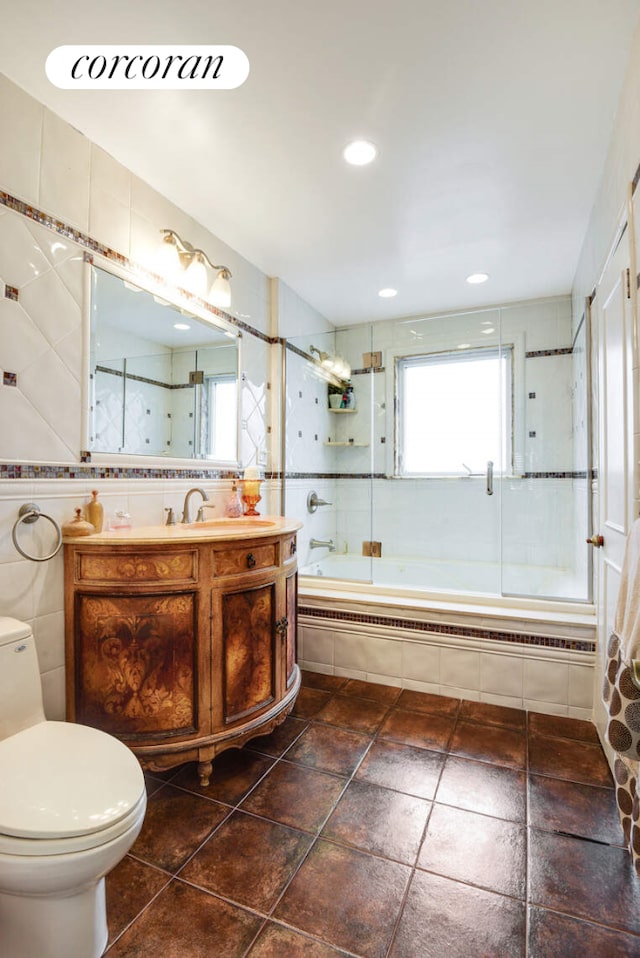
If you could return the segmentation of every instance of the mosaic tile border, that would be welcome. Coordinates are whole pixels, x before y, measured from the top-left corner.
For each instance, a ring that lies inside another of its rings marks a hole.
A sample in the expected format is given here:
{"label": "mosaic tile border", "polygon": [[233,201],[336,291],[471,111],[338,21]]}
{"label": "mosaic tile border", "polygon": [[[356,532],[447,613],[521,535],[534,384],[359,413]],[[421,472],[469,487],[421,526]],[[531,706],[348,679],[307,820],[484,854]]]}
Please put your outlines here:
{"label": "mosaic tile border", "polygon": [[[380,473],[315,473],[293,472],[286,472],[284,476],[285,480],[297,479],[310,480],[347,479],[363,479],[367,480],[374,479],[387,479],[386,474]],[[282,478],[281,473],[277,477]]]}
{"label": "mosaic tile border", "polygon": [[596,649],[595,641],[569,639],[552,636],[539,636],[523,633],[505,632],[472,627],[449,625],[436,622],[378,615],[317,608],[299,605],[298,616],[335,621],[351,622],[366,625],[380,625],[395,629],[417,631],[497,642],[582,652],[595,653]]}
{"label": "mosaic tile border", "polygon": [[190,383],[179,383],[177,384],[167,383],[139,375],[99,365],[97,365],[94,371],[121,378],[126,380],[144,383],[148,385],[155,386],[165,389],[171,390],[186,389],[194,389],[196,384]]}
{"label": "mosaic tile border", "polygon": [[89,459],[83,459],[83,463],[75,465],[19,464],[0,464],[0,480],[15,479],[74,479],[87,480],[110,479],[198,479],[206,480],[227,479],[236,479],[240,477],[238,470],[212,469],[201,468],[178,469],[155,467],[129,467],[88,465]]}
{"label": "mosaic tile border", "polygon": [[[398,477],[388,475],[384,473],[336,473],[286,472],[284,478],[288,480],[297,479],[321,480],[338,479],[367,479],[385,480],[397,482]],[[535,479],[588,479],[588,474],[586,470],[579,471],[552,471],[546,472],[542,471],[528,472],[515,476],[508,476],[507,481]],[[431,477],[414,477],[400,480],[403,481],[431,481]],[[593,469],[590,474],[592,479],[597,479],[597,470]],[[441,481],[441,477],[433,477],[434,481]],[[282,474],[278,474],[277,478],[282,478]],[[451,479],[459,478],[452,475]]]}
{"label": "mosaic tile border", "polygon": [[519,478],[526,479],[587,479],[587,470],[582,471],[552,472],[526,472]]}
{"label": "mosaic tile border", "polygon": [[525,358],[534,358],[555,356],[562,355],[571,355],[574,351],[573,346],[569,347],[559,348],[544,350],[531,351],[525,353]]}
{"label": "mosaic tile border", "polygon": [[[124,268],[143,276],[149,277],[154,283],[164,283],[163,278],[136,263],[118,252],[94,239],[89,235],[66,224],[4,191],[0,191],[0,204],[30,219],[48,229],[74,242],[84,250],[100,255]],[[216,307],[185,290],[180,290],[185,298],[197,304],[200,308],[217,316],[241,330],[271,345],[281,341],[276,337],[268,336],[242,320]],[[85,251],[84,258],[85,262],[93,263],[93,257]]]}
{"label": "mosaic tile border", "polygon": [[[43,464],[0,463],[0,479],[37,478],[41,479],[62,478],[66,479],[109,478],[135,479],[141,478],[180,479],[184,478],[203,479],[219,479],[238,478],[240,474],[237,470],[194,468],[177,469],[158,467],[91,466],[91,453],[83,450],[80,454],[80,463],[67,465]],[[347,479],[396,481],[382,473],[314,473],[270,471],[264,473],[264,478],[270,480],[338,480]],[[542,479],[555,478],[566,479],[587,478],[587,471],[560,473],[527,473],[518,478],[525,479]],[[591,479],[597,479],[597,471],[593,469]]]}

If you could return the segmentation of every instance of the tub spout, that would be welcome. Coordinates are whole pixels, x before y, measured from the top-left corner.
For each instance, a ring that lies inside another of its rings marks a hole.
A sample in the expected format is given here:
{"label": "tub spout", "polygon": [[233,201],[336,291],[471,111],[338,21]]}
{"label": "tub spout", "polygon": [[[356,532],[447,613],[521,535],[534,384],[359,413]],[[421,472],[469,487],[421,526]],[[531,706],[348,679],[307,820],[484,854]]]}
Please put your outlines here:
{"label": "tub spout", "polygon": [[317,548],[324,547],[328,548],[329,552],[334,552],[336,548],[332,539],[326,540],[320,540],[313,538],[310,541],[310,548]]}

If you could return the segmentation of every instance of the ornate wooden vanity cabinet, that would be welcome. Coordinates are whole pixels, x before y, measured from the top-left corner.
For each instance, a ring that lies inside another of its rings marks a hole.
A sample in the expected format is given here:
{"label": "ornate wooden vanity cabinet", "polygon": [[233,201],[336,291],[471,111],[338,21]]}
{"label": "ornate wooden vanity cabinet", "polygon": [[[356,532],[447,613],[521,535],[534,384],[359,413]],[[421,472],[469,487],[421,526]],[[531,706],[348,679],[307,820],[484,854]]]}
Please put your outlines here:
{"label": "ornate wooden vanity cabinet", "polygon": [[296,660],[296,596],[297,590],[296,521],[275,518],[271,520],[225,520],[197,526],[119,530],[65,541],[66,674],[68,719],[102,729],[127,743],[147,769],[156,771],[197,760],[201,784],[208,785],[213,758],[228,747],[239,747],[254,736],[266,734],[282,721],[293,707],[301,680]]}

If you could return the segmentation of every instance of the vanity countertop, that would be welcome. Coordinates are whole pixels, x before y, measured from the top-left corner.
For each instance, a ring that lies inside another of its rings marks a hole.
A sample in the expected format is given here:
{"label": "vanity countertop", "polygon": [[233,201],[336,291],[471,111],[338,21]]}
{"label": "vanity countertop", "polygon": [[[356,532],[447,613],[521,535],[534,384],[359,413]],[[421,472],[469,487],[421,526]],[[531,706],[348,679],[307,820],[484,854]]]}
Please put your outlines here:
{"label": "vanity countertop", "polygon": [[64,537],[64,542],[78,544],[83,542],[92,544],[141,543],[179,542],[255,539],[294,533],[302,527],[303,523],[296,519],[278,516],[264,516],[250,517],[244,516],[237,518],[221,518],[187,524],[143,526],[116,529],[79,537]]}

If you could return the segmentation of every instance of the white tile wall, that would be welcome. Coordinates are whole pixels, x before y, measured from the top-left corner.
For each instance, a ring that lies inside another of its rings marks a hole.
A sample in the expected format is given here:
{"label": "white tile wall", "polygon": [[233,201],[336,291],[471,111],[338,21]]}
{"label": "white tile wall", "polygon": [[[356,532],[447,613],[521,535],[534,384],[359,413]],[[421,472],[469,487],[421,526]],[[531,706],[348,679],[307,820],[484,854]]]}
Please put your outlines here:
{"label": "white tile wall", "polygon": [[44,114],[40,171],[39,205],[42,210],[55,216],[67,224],[87,233],[89,225],[90,162],[91,144],[89,140],[59,117],[47,110]]}
{"label": "white tile wall", "polygon": [[569,665],[556,662],[551,662],[528,660],[524,665],[524,697],[528,699],[555,703],[560,705],[569,703]]}
{"label": "white tile wall", "polygon": [[[403,653],[402,673],[410,682],[429,685],[433,690],[439,689],[440,681],[440,650],[437,646],[405,642],[402,647]],[[406,686],[411,688],[416,687],[412,684]]]}
{"label": "white tile wall", "polygon": [[384,629],[388,637],[380,638],[378,626],[340,622],[332,628],[320,619],[303,616],[299,631],[299,655],[301,667],[314,671],[363,679],[420,691],[559,715],[568,715],[589,720],[591,716],[594,654],[512,644],[501,649],[492,641],[485,642],[460,636],[408,632],[390,625]]}
{"label": "white tile wall", "polygon": [[0,152],[0,183],[3,189],[13,195],[21,198],[26,202],[37,206],[39,201],[40,165],[44,107],[0,74],[0,114],[2,118],[3,128],[6,132],[3,148]]}
{"label": "white tile wall", "polygon": [[354,634],[341,633],[334,647],[334,663],[337,668],[345,668],[389,674],[399,676],[401,672],[402,649],[398,642]]}
{"label": "white tile wall", "polygon": [[461,649],[455,649],[444,647],[441,652],[441,670],[440,675],[441,685],[459,689],[480,689],[480,666],[481,658],[478,652]]}
{"label": "white tile wall", "polygon": [[514,697],[521,701],[523,693],[523,662],[521,658],[514,656],[493,653],[491,654],[482,654],[480,664],[480,688],[483,694],[490,694]]}

